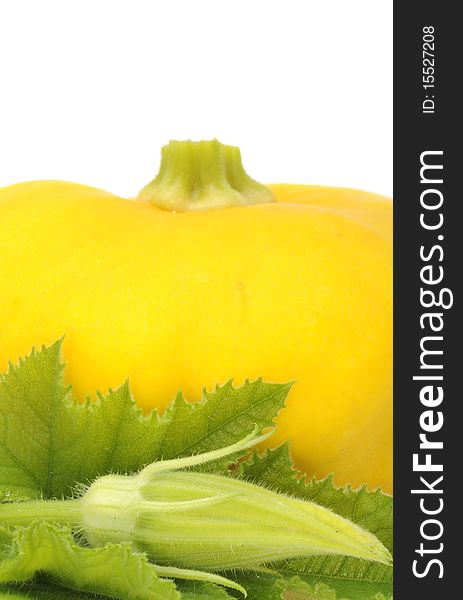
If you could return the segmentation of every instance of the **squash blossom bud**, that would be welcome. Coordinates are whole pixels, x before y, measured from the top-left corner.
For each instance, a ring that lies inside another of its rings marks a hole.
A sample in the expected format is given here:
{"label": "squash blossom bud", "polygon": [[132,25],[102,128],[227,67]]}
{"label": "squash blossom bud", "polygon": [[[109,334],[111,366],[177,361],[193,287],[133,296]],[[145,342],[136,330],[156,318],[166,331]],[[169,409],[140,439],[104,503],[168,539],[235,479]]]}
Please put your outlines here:
{"label": "squash blossom bud", "polygon": [[276,560],[313,555],[346,555],[386,563],[392,561],[389,552],[375,536],[344,518],[317,504],[287,496],[242,480],[183,469],[218,459],[257,444],[266,436],[257,437],[253,433],[243,440],[227,448],[195,456],[153,463],[134,476],[109,475],[97,479],[89,488],[80,502],[81,525],[89,543],[94,546],[102,546],[109,542],[131,542],[135,550],[146,553],[157,565],[185,569],[205,570],[210,572],[254,568]]}

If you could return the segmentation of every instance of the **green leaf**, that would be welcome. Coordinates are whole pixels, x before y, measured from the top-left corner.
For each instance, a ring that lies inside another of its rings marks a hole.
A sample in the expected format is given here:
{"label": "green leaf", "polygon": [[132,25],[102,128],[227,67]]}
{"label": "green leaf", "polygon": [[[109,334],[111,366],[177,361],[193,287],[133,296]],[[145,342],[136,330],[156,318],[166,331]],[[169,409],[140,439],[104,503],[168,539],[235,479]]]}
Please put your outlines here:
{"label": "green leaf", "polygon": [[61,587],[45,583],[29,583],[31,584],[0,585],[0,600],[104,600],[108,597],[65,589]]}
{"label": "green leaf", "polygon": [[0,524],[0,557],[2,556],[5,551],[6,548],[10,545],[11,539],[11,531],[6,527]]}
{"label": "green leaf", "polygon": [[260,574],[256,576],[245,575],[247,584],[248,600],[346,600],[336,595],[336,592],[323,583],[318,583],[311,585],[305,582],[298,577],[292,577],[288,579],[281,577],[273,577],[269,575]]}
{"label": "green leaf", "polygon": [[[165,458],[173,458],[212,450],[230,445],[240,440],[257,426],[259,432],[274,425],[274,420],[278,413],[284,406],[286,398],[291,388],[291,383],[282,384],[266,383],[259,379],[252,382],[246,381],[243,386],[235,388],[231,380],[222,386],[218,386],[211,392],[203,390],[201,402],[193,404],[188,403],[179,394],[167,412],[168,423],[164,440],[159,454]],[[221,472],[231,463],[230,456],[224,459],[205,465],[201,468],[210,472]]]}
{"label": "green leaf", "polygon": [[[20,359],[18,365],[11,365],[7,375],[0,375],[0,493],[4,499],[34,497],[42,493],[46,496],[50,495],[58,436],[67,435],[69,425],[62,416],[68,392],[62,381],[62,366],[59,362],[60,342],[57,343],[41,352],[33,352],[28,358]],[[56,424],[60,424],[58,434]]]}
{"label": "green leaf", "polygon": [[[261,456],[256,451],[249,460],[241,464],[235,475],[281,492],[314,502],[331,509],[336,513],[347,518],[376,535],[388,549],[392,551],[392,497],[378,490],[371,492],[364,487],[354,490],[349,486],[342,488],[335,487],[331,476],[321,480],[308,480],[300,475],[293,467],[288,444],[284,444],[274,450],[268,450]],[[289,560],[277,566],[279,572],[287,579],[297,575],[303,582],[313,586],[319,583],[323,583],[336,592],[340,598],[352,600],[369,600],[382,593],[386,598],[392,594],[392,567],[385,565],[348,557],[322,556]],[[238,581],[246,587],[246,582],[239,576]]]}
{"label": "green leaf", "polygon": [[276,587],[281,588],[281,596],[282,600],[342,600],[337,595],[335,591],[323,583],[317,583],[312,586],[302,580],[298,577],[292,577],[294,578],[284,580],[276,581]]}
{"label": "green leaf", "polygon": [[79,546],[75,541],[70,530],[50,524],[39,523],[26,528],[18,528],[13,532],[10,547],[4,550],[0,570],[0,583],[29,581],[37,574],[46,574],[47,579],[52,583],[78,591],[104,595],[123,600],[179,600],[181,597],[173,582],[157,577],[154,566],[149,563],[145,555],[132,552],[129,544],[109,544],[102,548],[91,548]]}
{"label": "green leaf", "polygon": [[[115,391],[110,391],[106,397],[100,395],[97,402],[80,405],[73,399],[71,390],[63,383],[63,366],[60,359],[61,341],[51,346],[22,359],[17,366],[11,365],[8,373],[0,377],[0,500],[17,500],[36,497],[52,498],[71,495],[77,484],[87,484],[99,476],[113,472],[130,473],[157,459],[177,457],[214,449],[236,442],[254,429],[255,425],[261,430],[272,425],[275,416],[283,405],[291,384],[270,384],[257,380],[236,388],[229,382],[211,392],[204,391],[200,403],[187,403],[180,394],[161,418],[155,411],[145,417],[134,403],[127,383]],[[208,470],[221,470],[231,461],[227,459],[207,465]]]}
{"label": "green leaf", "polygon": [[26,600],[34,597],[24,591],[22,592],[18,592],[11,588],[9,589],[0,585],[0,600]]}
{"label": "green leaf", "polygon": [[[182,600],[233,600],[236,596],[231,596],[224,588],[210,583],[190,582],[183,582],[178,584],[178,587],[181,592]],[[243,598],[242,595],[238,597]]]}
{"label": "green leaf", "polygon": [[244,573],[239,577],[241,584],[245,585],[248,593],[247,600],[372,600],[391,600],[392,596],[389,593],[385,595],[376,591],[374,585],[366,584],[361,586],[359,595],[354,586],[345,593],[332,587],[323,580],[315,578],[311,580],[306,576],[274,576],[263,573]]}

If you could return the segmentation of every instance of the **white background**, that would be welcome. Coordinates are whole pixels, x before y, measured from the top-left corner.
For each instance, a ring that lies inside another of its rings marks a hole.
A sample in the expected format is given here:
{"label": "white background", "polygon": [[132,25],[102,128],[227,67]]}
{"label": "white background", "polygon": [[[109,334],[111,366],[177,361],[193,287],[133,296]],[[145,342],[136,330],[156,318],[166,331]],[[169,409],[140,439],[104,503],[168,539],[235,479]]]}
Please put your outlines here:
{"label": "white background", "polygon": [[71,0],[0,0],[0,185],[35,179],[62,179],[84,183],[131,197],[157,172],[160,147],[170,139],[217,139],[241,147],[246,170],[255,178],[264,182],[312,183],[355,187],[392,195],[392,1],[382,0]]}

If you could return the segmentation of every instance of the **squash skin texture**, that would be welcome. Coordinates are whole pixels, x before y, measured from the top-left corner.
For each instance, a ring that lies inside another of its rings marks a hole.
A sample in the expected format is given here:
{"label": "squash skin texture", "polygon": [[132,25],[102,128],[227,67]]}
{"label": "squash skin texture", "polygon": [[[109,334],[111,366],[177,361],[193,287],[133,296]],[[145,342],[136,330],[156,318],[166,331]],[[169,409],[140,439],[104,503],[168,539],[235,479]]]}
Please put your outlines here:
{"label": "squash skin texture", "polygon": [[202,386],[210,388],[233,377],[236,384],[259,377],[269,381],[295,381],[286,406],[277,419],[278,431],[271,439],[273,447],[289,438],[297,467],[320,478],[333,471],[337,485],[352,484],[392,491],[392,202],[388,198],[349,189],[291,185],[270,185],[277,203],[172,214],[140,201],[123,199],[103,191],[72,183],[47,181],[19,184],[0,189],[0,371],[6,371],[9,361],[64,336],[65,380],[73,385],[79,400],[121,385],[128,376],[134,397],[144,410],[166,407],[180,387],[188,400],[198,400]]}

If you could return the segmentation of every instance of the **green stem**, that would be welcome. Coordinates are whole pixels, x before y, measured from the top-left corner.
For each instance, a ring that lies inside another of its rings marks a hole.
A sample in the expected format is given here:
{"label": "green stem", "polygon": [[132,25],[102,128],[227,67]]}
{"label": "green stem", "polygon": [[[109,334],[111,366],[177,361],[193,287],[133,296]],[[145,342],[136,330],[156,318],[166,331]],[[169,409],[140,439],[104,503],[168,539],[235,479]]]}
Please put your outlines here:
{"label": "green stem", "polygon": [[242,593],[247,598],[247,591],[240,585],[234,581],[219,575],[202,571],[198,571],[189,569],[184,569],[166,566],[154,565],[157,575],[161,577],[185,579],[192,581],[199,581],[213,583],[234,589]]}
{"label": "green stem", "polygon": [[0,504],[0,523],[11,527],[20,526],[26,526],[35,521],[48,521],[65,525],[75,525],[81,522],[80,500],[52,501],[42,501],[41,500],[25,502]]}
{"label": "green stem", "polygon": [[252,179],[247,175],[243,167],[239,148],[222,144],[216,140],[195,142],[191,141],[172,141],[162,148],[160,170],[155,179],[140,191],[139,200],[150,203],[161,209],[178,212],[224,208],[274,202],[275,198],[268,188]]}

